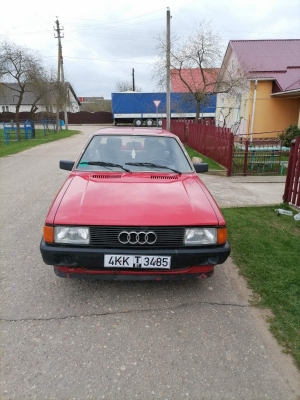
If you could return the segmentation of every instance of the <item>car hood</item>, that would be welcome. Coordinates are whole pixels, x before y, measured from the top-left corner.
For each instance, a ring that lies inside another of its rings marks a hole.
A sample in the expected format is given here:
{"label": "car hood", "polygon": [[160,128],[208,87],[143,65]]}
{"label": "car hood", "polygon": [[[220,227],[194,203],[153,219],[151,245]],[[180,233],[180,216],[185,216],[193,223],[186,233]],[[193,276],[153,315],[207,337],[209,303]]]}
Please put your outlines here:
{"label": "car hood", "polygon": [[66,190],[53,214],[55,224],[90,225],[146,226],[187,225],[218,225],[223,222],[218,219],[218,209],[211,195],[196,174],[185,175],[163,174],[138,174],[134,174],[105,175],[85,174],[70,176]]}

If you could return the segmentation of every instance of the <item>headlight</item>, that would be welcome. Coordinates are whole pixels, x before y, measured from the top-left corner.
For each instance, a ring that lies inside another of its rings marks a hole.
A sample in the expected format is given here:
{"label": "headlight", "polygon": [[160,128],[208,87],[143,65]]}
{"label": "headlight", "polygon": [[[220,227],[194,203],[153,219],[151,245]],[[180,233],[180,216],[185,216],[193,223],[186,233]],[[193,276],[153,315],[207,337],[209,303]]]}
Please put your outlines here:
{"label": "headlight", "polygon": [[190,228],[185,230],[185,234],[184,243],[186,245],[213,245],[217,244],[217,228]]}
{"label": "headlight", "polygon": [[89,244],[90,238],[89,228],[85,227],[72,227],[60,226],[56,226],[54,229],[54,242],[56,243],[73,244]]}

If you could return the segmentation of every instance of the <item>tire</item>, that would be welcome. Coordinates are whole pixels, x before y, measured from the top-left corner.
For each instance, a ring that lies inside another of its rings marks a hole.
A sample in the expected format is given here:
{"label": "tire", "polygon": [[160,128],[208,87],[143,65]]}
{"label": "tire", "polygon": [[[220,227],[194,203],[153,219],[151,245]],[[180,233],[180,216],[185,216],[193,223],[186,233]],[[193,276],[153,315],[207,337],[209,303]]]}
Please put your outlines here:
{"label": "tire", "polygon": [[146,126],[148,127],[152,127],[153,125],[153,120],[151,119],[147,119],[146,122]]}
{"label": "tire", "polygon": [[143,120],[140,118],[136,118],[133,123],[135,127],[136,126],[137,127],[141,127],[143,124]]}
{"label": "tire", "polygon": [[160,119],[159,118],[157,126],[160,127],[162,127],[162,120]]}

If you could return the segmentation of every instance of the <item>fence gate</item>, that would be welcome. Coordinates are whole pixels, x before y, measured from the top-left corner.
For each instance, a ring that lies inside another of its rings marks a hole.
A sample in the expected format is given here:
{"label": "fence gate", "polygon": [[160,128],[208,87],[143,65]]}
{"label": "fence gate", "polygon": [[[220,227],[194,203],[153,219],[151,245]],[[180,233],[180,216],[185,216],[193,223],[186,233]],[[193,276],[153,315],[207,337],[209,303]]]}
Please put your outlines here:
{"label": "fence gate", "polygon": [[232,175],[278,175],[283,173],[285,165],[286,167],[289,156],[289,148],[283,148],[281,142],[279,141],[273,143],[269,140],[264,142],[260,141],[254,141],[252,142],[248,139],[241,142],[235,142],[234,145],[232,155]]}
{"label": "fence gate", "polygon": [[283,201],[290,203],[295,206],[300,207],[300,137],[298,136],[295,141],[291,142],[290,156],[289,161],[286,181],[285,190],[283,197]]}

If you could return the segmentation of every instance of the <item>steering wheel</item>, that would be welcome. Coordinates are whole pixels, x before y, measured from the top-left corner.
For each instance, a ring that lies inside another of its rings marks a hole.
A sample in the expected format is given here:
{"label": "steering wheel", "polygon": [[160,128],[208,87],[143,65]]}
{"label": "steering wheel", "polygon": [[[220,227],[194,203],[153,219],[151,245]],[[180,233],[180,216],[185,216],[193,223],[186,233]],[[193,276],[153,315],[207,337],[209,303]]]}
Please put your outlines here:
{"label": "steering wheel", "polygon": [[148,161],[151,163],[156,164],[160,164],[164,166],[167,166],[168,165],[168,161],[166,159],[160,158],[155,158],[157,159],[152,159]]}

